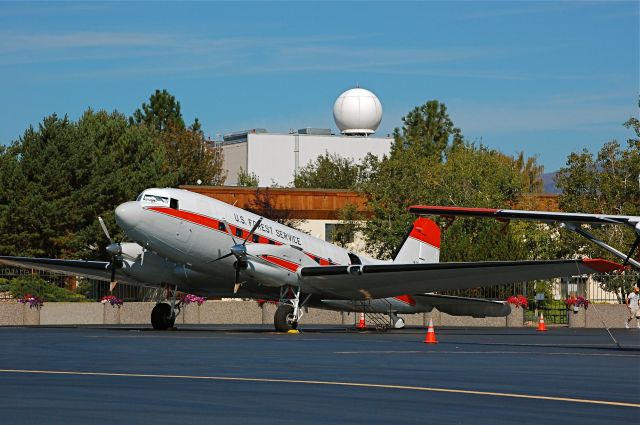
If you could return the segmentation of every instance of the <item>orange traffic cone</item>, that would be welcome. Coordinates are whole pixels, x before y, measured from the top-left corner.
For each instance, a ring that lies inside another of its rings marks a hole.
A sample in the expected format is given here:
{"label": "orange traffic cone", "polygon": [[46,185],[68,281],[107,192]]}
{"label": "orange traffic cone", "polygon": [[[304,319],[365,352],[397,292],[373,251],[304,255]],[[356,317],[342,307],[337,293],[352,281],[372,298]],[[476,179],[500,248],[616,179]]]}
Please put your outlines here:
{"label": "orange traffic cone", "polygon": [[433,325],[433,321],[431,318],[430,320],[427,332],[425,338],[424,343],[431,344],[436,344],[438,343],[436,337]]}
{"label": "orange traffic cone", "polygon": [[540,317],[537,330],[535,331],[547,331],[547,329],[544,321],[544,317],[542,313],[541,312]]}
{"label": "orange traffic cone", "polygon": [[360,317],[358,325],[356,326],[358,330],[364,330],[366,329],[365,314],[366,313],[362,312],[360,313]]}

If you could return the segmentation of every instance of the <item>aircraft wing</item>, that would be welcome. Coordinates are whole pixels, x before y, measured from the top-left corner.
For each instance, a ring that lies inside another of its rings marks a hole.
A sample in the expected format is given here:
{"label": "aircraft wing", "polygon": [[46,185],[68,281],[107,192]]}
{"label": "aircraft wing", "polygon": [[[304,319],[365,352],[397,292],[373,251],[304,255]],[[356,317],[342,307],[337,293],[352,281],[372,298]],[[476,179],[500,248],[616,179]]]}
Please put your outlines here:
{"label": "aircraft wing", "polygon": [[[110,281],[110,275],[111,271],[109,262],[77,260],[68,260],[44,258],[4,256],[0,256],[0,264],[16,267],[31,269],[51,271],[71,276],[80,276],[92,279],[106,281]],[[116,274],[116,281],[123,283],[139,284],[141,283],[129,277],[118,271]]]}
{"label": "aircraft wing", "polygon": [[394,264],[303,267],[299,270],[300,282],[303,290],[343,299],[370,299],[396,296],[404,294],[413,294],[496,285],[534,280],[607,272],[621,269],[620,265],[606,260],[594,259],[576,260],[460,262],[419,264]]}
{"label": "aircraft wing", "polygon": [[485,217],[504,220],[517,219],[545,222],[557,222],[581,224],[621,224],[635,227],[640,234],[640,216],[633,216],[598,214],[574,213],[517,210],[478,208],[451,207],[437,206],[426,206],[416,205],[409,207],[409,211],[415,214],[424,215],[450,216]]}

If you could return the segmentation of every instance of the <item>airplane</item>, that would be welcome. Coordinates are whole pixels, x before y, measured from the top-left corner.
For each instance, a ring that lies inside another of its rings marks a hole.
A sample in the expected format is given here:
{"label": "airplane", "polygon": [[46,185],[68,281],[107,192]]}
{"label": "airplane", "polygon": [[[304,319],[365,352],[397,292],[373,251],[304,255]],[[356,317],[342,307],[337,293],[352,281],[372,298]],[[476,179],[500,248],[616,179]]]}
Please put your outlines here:
{"label": "airplane", "polygon": [[[167,288],[166,300],[157,303],[151,314],[151,324],[155,330],[165,330],[173,327],[182,305],[176,295],[178,291],[209,297],[233,297],[279,300],[273,323],[279,333],[295,329],[308,308],[388,314],[392,328],[404,328],[404,320],[397,315],[428,312],[435,308],[448,314],[481,317],[505,317],[511,308],[506,302],[439,295],[440,291],[613,271],[622,267],[616,263],[599,259],[567,259],[536,261],[499,261],[439,263],[440,229],[436,222],[419,216],[409,228],[404,240],[391,260],[381,260],[350,251],[235,206],[186,190],[171,188],[148,188],[133,201],[123,203],[115,209],[116,222],[133,242],[114,242],[101,218],[100,223],[110,244],[106,247],[112,261],[96,261],[0,256],[0,263],[14,266],[45,269],[66,274],[110,281],[112,290],[117,282]],[[428,211],[412,206],[414,212],[422,214]]]}

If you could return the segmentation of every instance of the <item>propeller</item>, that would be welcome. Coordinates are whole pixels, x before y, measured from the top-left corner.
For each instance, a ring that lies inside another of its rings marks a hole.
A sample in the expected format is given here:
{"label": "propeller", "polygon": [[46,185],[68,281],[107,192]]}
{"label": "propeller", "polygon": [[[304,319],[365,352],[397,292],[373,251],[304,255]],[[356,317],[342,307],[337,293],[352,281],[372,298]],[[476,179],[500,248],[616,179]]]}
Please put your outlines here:
{"label": "propeller", "polygon": [[122,254],[122,248],[120,243],[116,243],[111,237],[105,224],[102,218],[98,217],[99,222],[105,235],[110,242],[108,246],[106,247],[106,251],[110,254],[111,258],[110,266],[111,270],[110,288],[110,292],[113,292],[118,282],[115,280],[117,256]]}
{"label": "propeller", "polygon": [[237,259],[234,265],[235,271],[234,294],[238,291],[243,282],[240,281],[240,272],[242,268],[246,267],[247,263],[247,255],[248,257],[246,246],[247,241],[251,238],[263,220],[261,216],[256,222],[242,243],[238,243],[234,236],[228,223],[223,219],[221,220],[224,224],[227,231],[235,244],[230,249],[230,253],[226,254],[215,259],[209,262],[212,263],[227,258],[233,255]]}

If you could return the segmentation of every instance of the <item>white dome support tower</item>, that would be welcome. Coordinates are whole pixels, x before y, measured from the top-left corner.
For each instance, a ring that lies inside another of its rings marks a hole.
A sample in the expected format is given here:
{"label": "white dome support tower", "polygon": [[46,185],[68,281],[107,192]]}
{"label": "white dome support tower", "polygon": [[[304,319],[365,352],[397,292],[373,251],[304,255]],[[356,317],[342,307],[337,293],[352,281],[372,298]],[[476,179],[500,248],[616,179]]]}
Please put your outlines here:
{"label": "white dome support tower", "polygon": [[339,96],[334,103],[333,112],[335,123],[343,135],[354,135],[367,136],[374,133],[380,124],[382,117],[382,106],[377,96],[369,90],[357,87],[346,91]]}

